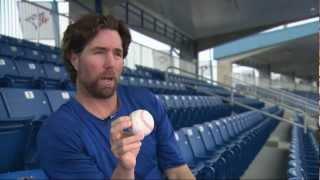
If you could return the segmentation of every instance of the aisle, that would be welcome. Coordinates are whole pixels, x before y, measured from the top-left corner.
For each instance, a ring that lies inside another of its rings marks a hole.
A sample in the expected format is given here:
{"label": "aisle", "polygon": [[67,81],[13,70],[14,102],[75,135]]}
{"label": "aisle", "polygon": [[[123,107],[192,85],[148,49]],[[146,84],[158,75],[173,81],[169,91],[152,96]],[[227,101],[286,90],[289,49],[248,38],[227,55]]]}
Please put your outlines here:
{"label": "aisle", "polygon": [[251,179],[286,179],[287,173],[288,153],[288,149],[290,138],[290,126],[286,123],[280,123],[274,132],[272,133],[267,142],[258,154],[245,173],[241,178],[242,180]]}

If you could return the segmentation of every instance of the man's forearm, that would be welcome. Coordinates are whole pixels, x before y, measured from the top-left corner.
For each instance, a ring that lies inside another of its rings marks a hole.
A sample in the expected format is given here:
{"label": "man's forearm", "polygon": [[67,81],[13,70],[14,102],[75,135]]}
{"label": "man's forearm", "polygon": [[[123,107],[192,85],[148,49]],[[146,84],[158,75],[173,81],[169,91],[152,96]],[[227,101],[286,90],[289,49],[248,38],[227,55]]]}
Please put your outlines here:
{"label": "man's forearm", "polygon": [[191,180],[195,180],[195,178],[190,170],[187,165],[183,165],[175,168],[173,168],[166,170],[166,174],[168,178],[168,179],[172,180],[170,179],[182,179]]}
{"label": "man's forearm", "polygon": [[112,180],[127,179],[133,179],[131,180],[135,179],[134,174],[134,169],[130,170],[124,168],[119,165],[118,165],[114,171],[112,176]]}

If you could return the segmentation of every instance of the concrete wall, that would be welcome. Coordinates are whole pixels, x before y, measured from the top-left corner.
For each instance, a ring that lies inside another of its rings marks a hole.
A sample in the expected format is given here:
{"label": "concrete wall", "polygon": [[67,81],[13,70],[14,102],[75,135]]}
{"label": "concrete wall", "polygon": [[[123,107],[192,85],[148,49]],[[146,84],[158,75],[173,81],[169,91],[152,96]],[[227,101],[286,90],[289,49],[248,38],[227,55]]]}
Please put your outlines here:
{"label": "concrete wall", "polygon": [[226,84],[231,86],[231,82],[232,83],[230,78],[226,78],[232,76],[232,61],[218,61],[217,66],[217,78],[218,76],[217,80],[218,82]]}

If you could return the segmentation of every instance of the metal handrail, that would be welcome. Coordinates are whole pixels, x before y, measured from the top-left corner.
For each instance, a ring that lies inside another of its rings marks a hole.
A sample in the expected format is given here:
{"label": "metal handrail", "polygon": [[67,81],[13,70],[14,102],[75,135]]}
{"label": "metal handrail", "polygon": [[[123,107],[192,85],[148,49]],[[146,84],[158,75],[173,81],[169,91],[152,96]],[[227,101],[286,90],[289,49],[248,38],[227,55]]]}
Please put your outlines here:
{"label": "metal handrail", "polygon": [[[257,98],[257,92],[262,92],[267,95],[272,97],[277,100],[279,104],[286,104],[290,105],[295,104],[303,105],[303,107],[298,107],[301,108],[308,114],[310,114],[311,117],[318,117],[319,113],[319,108],[317,105],[313,104],[311,104],[301,99],[294,97],[291,96],[287,94],[282,94],[275,90],[271,89],[269,89],[258,86],[245,82],[244,82],[235,78],[237,82],[241,82],[239,84],[242,82],[242,84],[245,84],[245,86],[250,88],[254,88],[253,92]],[[225,78],[231,78],[233,77],[225,76]]]}
{"label": "metal handrail", "polygon": [[[313,122],[316,122],[318,117],[317,115],[318,115],[317,107],[312,107],[312,105],[306,106],[306,104],[304,101],[291,98],[288,96],[284,96],[280,94],[274,90],[267,89],[262,87],[258,87],[250,84],[251,85],[245,85],[246,89],[244,90],[247,92],[252,92],[254,93],[249,95],[253,95],[258,98],[258,97],[262,98],[266,101],[273,103],[275,103],[288,110],[295,111],[303,114],[305,118],[307,124],[309,120]],[[299,102],[304,105],[303,107],[299,107]],[[263,94],[267,96],[272,98],[264,98]],[[294,104],[298,104],[298,106],[291,106]],[[241,80],[237,80],[238,83],[239,81],[241,85]],[[249,84],[247,83],[243,83],[242,81],[242,84]]]}
{"label": "metal handrail", "polygon": [[[231,91],[231,101],[227,98],[220,96],[219,97],[228,102],[232,104],[235,104],[247,109],[260,112],[270,117],[275,118],[275,119],[284,121],[293,125],[299,126],[300,127],[304,127],[304,128],[306,132],[307,126],[312,129],[317,129],[316,127],[310,126],[311,125],[307,123],[307,118],[304,126],[301,125],[284,118],[276,116],[273,115],[252,107],[246,105],[239,102],[235,101],[233,97],[236,90],[237,89],[233,87],[224,83],[219,82],[202,76],[201,77],[200,75],[201,79],[208,80],[212,83],[211,84],[215,83]],[[170,70],[177,70],[184,73],[189,74],[193,76],[198,80],[199,75],[179,68],[174,66],[170,66],[166,69],[165,74],[165,79],[169,81],[169,76]],[[285,108],[285,109],[295,113],[300,113],[305,117],[307,117],[311,119],[313,117],[311,117],[303,111],[299,109],[283,104],[281,104],[277,103],[278,106]],[[197,89],[194,90],[199,91],[207,94],[209,95],[213,95],[217,96],[217,94],[215,94]],[[170,72],[175,74],[174,71]],[[195,87],[190,87],[193,88]]]}
{"label": "metal handrail", "polygon": [[287,94],[291,96],[295,96],[294,97],[306,100],[307,102],[313,104],[311,105],[316,105],[319,103],[317,101],[310,99],[307,98],[303,96],[295,94],[291,92],[289,92],[285,90],[281,89],[277,89],[276,91],[279,91],[283,93]]}
{"label": "metal handrail", "polygon": [[[232,80],[236,80],[237,82],[241,82],[245,84],[253,86],[259,88],[261,88],[267,91],[271,91],[275,94],[282,95],[295,100],[303,103],[306,103],[306,101],[302,100],[302,98],[295,97],[298,95],[293,96],[287,92],[285,92],[281,90],[268,89],[258,86],[256,86],[256,85],[252,83],[252,84],[241,80],[236,78],[232,76],[226,76],[228,75],[224,76]],[[312,103],[312,104],[308,102],[307,103],[309,104],[313,106],[314,105],[318,103]]]}
{"label": "metal handrail", "polygon": [[[220,96],[219,97],[225,101],[229,102],[250,110],[257,112],[259,112],[269,117],[282,121],[286,122],[292,125],[297,126],[301,128],[304,128],[306,133],[307,128],[306,124],[304,125],[299,124],[285,118],[277,116],[268,112],[263,111],[259,109],[252,107],[236,101],[230,100],[227,98]],[[200,90],[200,92],[213,96],[217,96],[218,95],[209,92],[203,91]],[[317,128],[312,126],[309,126],[308,128],[315,130],[317,130]],[[199,91],[198,89],[197,91]]]}

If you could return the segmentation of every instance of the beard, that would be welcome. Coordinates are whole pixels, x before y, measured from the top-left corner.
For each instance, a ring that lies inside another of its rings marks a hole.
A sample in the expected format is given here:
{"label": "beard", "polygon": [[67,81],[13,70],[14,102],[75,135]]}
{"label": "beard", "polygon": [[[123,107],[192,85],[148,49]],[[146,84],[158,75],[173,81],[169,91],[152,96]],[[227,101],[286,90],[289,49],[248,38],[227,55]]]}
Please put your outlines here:
{"label": "beard", "polygon": [[115,76],[113,76],[112,80],[112,84],[110,87],[101,85],[101,81],[104,81],[102,77],[103,77],[102,75],[98,77],[93,81],[91,82],[82,82],[83,86],[90,95],[95,98],[100,99],[107,99],[111,97],[115,94],[118,84],[119,78]]}

